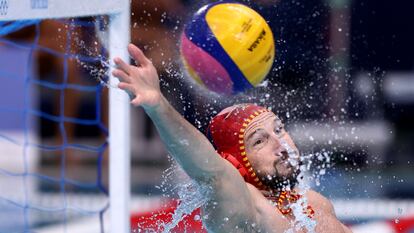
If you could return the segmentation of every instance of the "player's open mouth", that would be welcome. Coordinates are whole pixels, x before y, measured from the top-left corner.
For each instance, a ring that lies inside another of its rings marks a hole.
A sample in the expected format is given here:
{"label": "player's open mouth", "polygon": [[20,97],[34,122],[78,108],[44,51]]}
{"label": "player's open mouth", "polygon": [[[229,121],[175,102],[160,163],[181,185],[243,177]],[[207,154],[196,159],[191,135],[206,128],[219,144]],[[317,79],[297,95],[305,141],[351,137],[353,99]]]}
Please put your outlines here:
{"label": "player's open mouth", "polygon": [[293,166],[289,161],[288,159],[286,160],[281,161],[281,164],[285,167],[291,169],[293,168]]}
{"label": "player's open mouth", "polygon": [[274,166],[274,168],[278,170],[278,169],[282,168],[289,169],[293,169],[294,166],[290,163],[288,158],[284,159],[281,159],[277,161],[275,161]]}

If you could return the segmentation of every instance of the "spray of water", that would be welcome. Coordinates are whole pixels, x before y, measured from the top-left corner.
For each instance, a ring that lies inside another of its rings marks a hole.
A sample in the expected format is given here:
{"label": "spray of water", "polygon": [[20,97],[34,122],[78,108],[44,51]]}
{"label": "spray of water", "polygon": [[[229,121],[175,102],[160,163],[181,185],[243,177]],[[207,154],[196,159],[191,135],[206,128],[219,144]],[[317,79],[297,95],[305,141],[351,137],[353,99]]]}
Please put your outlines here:
{"label": "spray of water", "polygon": [[209,193],[210,191],[208,187],[199,186],[199,185],[192,181],[184,184],[178,185],[177,189],[180,201],[181,201],[177,208],[174,212],[172,219],[172,221],[162,226],[163,231],[161,232],[166,233],[170,232],[173,228],[177,226],[180,221],[185,217],[191,214],[195,210],[205,204],[208,199]]}
{"label": "spray of water", "polygon": [[[97,81],[102,85],[108,88],[118,89],[116,85],[109,82],[110,73],[111,69],[116,68],[116,66],[113,62],[109,61],[109,57],[107,56],[109,34],[108,29],[109,21],[102,20],[102,17],[98,17],[87,23],[95,24],[95,30],[83,30],[81,31],[73,29],[70,36],[72,45],[69,52],[80,67],[89,74],[89,77],[91,77]],[[78,27],[74,20],[69,20],[65,26],[66,27]],[[113,38],[114,41],[119,38]]]}
{"label": "spray of water", "polygon": [[[298,177],[298,183],[297,188],[301,197],[297,202],[291,204],[290,207],[295,217],[295,221],[293,222],[292,227],[287,233],[293,232],[296,230],[306,229],[306,231],[311,233],[315,231],[316,221],[311,218],[304,212],[304,208],[308,206],[308,201],[305,195],[307,191],[311,190],[311,183],[315,183],[316,186],[319,186],[321,177],[326,174],[326,169],[332,166],[330,157],[330,153],[325,151],[304,155],[299,156],[297,152],[291,147],[289,145],[284,139],[280,140],[282,146],[287,150],[288,156],[288,162],[294,167],[299,166],[300,174],[303,174]],[[311,172],[312,168],[313,160],[315,160],[316,167],[315,171]],[[299,165],[299,157],[302,165]]]}
{"label": "spray of water", "polygon": [[90,57],[97,61],[93,63],[87,62],[83,60],[78,56],[76,58],[77,63],[85,70],[88,71],[89,75],[99,82],[102,85],[109,88],[116,88],[115,86],[110,84],[109,81],[110,72],[110,68],[116,68],[115,64],[111,63],[108,58],[98,52],[99,43],[95,42],[91,48],[90,45],[86,45],[84,41],[75,35],[74,40],[75,44],[76,42],[77,47],[83,50],[86,56]]}
{"label": "spray of water", "polygon": [[[211,191],[210,187],[200,186],[188,177],[176,163],[172,162],[172,165],[163,172],[163,180],[160,186],[156,187],[162,191],[164,197],[169,198],[167,199],[175,198],[179,200],[179,204],[175,209],[170,221],[166,222],[159,220],[154,228],[150,229],[138,225],[136,232],[160,232],[167,233],[172,231],[184,218],[192,213],[206,203],[210,195]],[[196,215],[194,220],[198,221],[202,220],[200,216]],[[154,221],[157,218],[156,213],[153,214]]]}
{"label": "spray of water", "polygon": [[[289,207],[290,207],[295,218],[294,222],[292,224],[292,228],[287,231],[287,233],[292,233],[297,230],[306,229],[306,232],[312,233],[316,231],[315,230],[316,222],[312,219],[304,212],[304,208],[308,207],[308,200],[304,194],[311,188],[303,178],[305,176],[299,176],[298,181],[298,185],[297,187],[301,196],[295,203],[291,203]],[[302,174],[306,173],[308,170],[306,165],[299,165],[300,158],[303,163],[303,157],[299,158],[299,155],[296,150],[295,150],[283,139],[281,139],[280,142],[282,146],[286,149],[288,156],[288,162],[294,167],[299,167],[301,175]]]}

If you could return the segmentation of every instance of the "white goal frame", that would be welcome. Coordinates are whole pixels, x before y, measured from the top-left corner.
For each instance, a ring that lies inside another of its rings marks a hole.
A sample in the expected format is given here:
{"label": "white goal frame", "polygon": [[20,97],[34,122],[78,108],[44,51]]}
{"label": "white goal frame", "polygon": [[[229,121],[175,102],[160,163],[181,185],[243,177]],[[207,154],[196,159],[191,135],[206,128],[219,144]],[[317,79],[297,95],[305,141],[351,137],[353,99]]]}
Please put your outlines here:
{"label": "white goal frame", "polygon": [[[102,15],[110,15],[109,34],[109,57],[112,61],[114,57],[120,57],[129,63],[129,58],[127,50],[127,46],[130,41],[130,0],[1,0],[0,8],[0,21],[28,20],[78,17]],[[109,94],[109,164],[110,220],[110,232],[130,233],[130,119],[130,110],[129,97],[126,93],[110,87]],[[115,87],[118,81],[115,77],[110,77],[110,85]]]}

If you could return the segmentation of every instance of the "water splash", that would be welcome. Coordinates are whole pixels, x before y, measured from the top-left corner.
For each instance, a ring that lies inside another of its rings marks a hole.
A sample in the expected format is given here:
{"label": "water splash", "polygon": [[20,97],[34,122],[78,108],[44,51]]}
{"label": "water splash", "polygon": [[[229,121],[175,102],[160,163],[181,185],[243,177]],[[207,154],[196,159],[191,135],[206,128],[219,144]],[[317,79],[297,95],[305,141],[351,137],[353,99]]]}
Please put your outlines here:
{"label": "water splash", "polygon": [[285,148],[288,154],[288,161],[293,167],[297,167],[299,164],[299,155],[297,151],[295,150],[282,138],[280,141],[281,145]]}
{"label": "water splash", "polygon": [[[297,187],[301,196],[295,203],[290,204],[290,207],[295,218],[294,222],[292,224],[292,228],[286,233],[295,232],[292,230],[294,230],[298,231],[302,229],[306,229],[306,232],[310,233],[314,233],[315,231],[316,225],[316,221],[308,216],[308,214],[304,211],[309,205],[307,197],[305,195],[310,189],[311,188],[309,184],[304,178],[304,176],[300,176],[298,180],[298,185]],[[305,173],[306,171],[306,166],[300,166],[301,172],[301,173]]]}
{"label": "water splash", "polygon": [[109,77],[111,76],[110,72],[111,68],[116,68],[116,65],[113,63],[106,57],[98,52],[99,43],[95,42],[93,47],[91,48],[82,40],[78,37],[74,36],[74,41],[80,49],[84,51],[85,55],[97,61],[93,63],[84,61],[77,56],[76,61],[82,68],[88,72],[91,77],[100,82],[100,84],[108,88],[117,88],[117,87],[109,83]]}
{"label": "water splash", "polygon": [[295,220],[292,224],[292,228],[286,232],[288,233],[303,229],[310,233],[315,232],[316,222],[314,219],[309,218],[304,209],[309,205],[307,199],[305,195],[311,188],[311,184],[313,183],[319,186],[321,177],[325,175],[328,168],[332,167],[331,153],[327,151],[323,150],[319,152],[299,156],[298,152],[291,147],[285,140],[281,139],[280,141],[281,145],[285,148],[288,154],[288,161],[291,165],[295,167],[299,166],[300,174],[298,178],[298,183],[297,188],[301,197],[296,203],[292,203],[290,206],[295,217]]}
{"label": "water splash", "polygon": [[[67,21],[65,27],[72,27],[71,33],[70,37],[72,41],[71,50],[69,55],[73,55],[74,61],[94,79],[107,88],[113,88],[118,89],[116,85],[109,82],[110,72],[111,68],[116,68],[116,66],[113,62],[109,61],[109,57],[107,56],[108,46],[108,40],[109,36],[108,32],[108,21],[102,21],[100,17],[99,17],[85,23],[89,26],[82,26],[82,32],[75,28],[79,27],[74,20]],[[93,30],[87,27],[92,27],[95,25]]]}
{"label": "water splash", "polygon": [[[289,233],[293,233],[294,231],[298,231],[305,228],[307,232],[311,233],[315,232],[316,221],[310,218],[304,211],[308,205],[308,201],[305,195],[308,190],[309,192],[310,188],[303,175],[298,177],[298,185],[297,187],[301,196],[295,203],[291,203],[290,207],[295,218],[294,222],[292,224],[292,228],[285,232]],[[288,162],[294,167],[299,167],[301,174],[307,173],[309,167],[303,162],[300,166],[300,161],[304,162],[304,160],[307,157],[299,157],[297,150],[293,149],[284,139],[280,139],[281,145],[286,149],[288,156]]]}
{"label": "water splash", "polygon": [[210,191],[208,187],[201,186],[194,182],[195,181],[190,181],[190,182],[183,184],[178,185],[178,193],[180,201],[181,201],[174,213],[172,217],[172,221],[162,226],[163,231],[161,232],[166,233],[170,232],[173,228],[177,226],[180,221],[185,217],[191,214],[195,210],[200,207],[207,202]]}
{"label": "water splash", "polygon": [[[171,220],[167,221],[158,220],[156,228],[148,229],[138,225],[137,232],[161,232],[166,233],[170,232],[186,217],[205,204],[210,196],[211,190],[209,187],[199,185],[187,176],[183,170],[173,161],[172,165],[163,172],[163,179],[160,186],[156,187],[162,191],[164,197],[168,199],[177,198],[179,202],[172,215]],[[201,220],[201,216],[195,215],[193,220],[199,221]],[[156,213],[153,214],[154,221],[157,218]],[[173,158],[169,158],[171,162]]]}

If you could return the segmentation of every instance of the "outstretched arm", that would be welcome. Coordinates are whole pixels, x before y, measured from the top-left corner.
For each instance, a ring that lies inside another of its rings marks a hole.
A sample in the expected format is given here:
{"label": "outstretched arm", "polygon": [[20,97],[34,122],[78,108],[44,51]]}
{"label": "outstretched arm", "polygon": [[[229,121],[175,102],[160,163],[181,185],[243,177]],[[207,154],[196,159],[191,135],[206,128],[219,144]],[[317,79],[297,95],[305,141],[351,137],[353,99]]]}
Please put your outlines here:
{"label": "outstretched arm", "polygon": [[214,178],[217,174],[221,173],[224,168],[222,159],[216,153],[213,147],[205,136],[182,117],[169,103],[164,97],[160,91],[159,78],[155,68],[149,59],[145,57],[142,51],[135,46],[131,44],[128,48],[129,53],[136,62],[138,66],[128,65],[119,58],[115,58],[115,62],[118,68],[113,71],[113,75],[120,79],[119,88],[123,89],[135,95],[134,99],[130,102],[135,106],[142,106],[155,125],[167,149],[182,167],[190,177],[197,181],[204,182]]}

